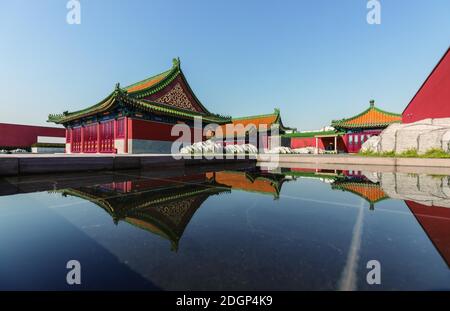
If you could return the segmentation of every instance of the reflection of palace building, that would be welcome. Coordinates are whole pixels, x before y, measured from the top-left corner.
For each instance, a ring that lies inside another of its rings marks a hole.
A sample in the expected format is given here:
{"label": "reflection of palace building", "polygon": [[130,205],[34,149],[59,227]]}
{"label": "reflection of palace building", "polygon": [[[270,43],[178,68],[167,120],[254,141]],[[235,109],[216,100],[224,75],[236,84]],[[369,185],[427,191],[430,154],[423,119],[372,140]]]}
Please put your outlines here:
{"label": "reflection of palace building", "polygon": [[116,182],[95,186],[70,188],[57,191],[66,196],[75,196],[90,201],[103,209],[112,217],[114,222],[124,221],[137,227],[158,235],[170,241],[173,249],[176,250],[182,235],[194,214],[209,196],[230,192],[230,189],[249,191],[272,195],[276,198],[278,197],[283,183],[285,179],[283,175],[257,172],[226,171],[222,172],[202,173],[193,175],[163,179],[150,179],[140,178],[135,180]]}
{"label": "reflection of palace building", "polygon": [[232,171],[222,171],[220,172],[208,173],[208,177],[214,180],[218,183],[227,186],[234,190],[241,190],[245,191],[271,195],[275,198],[279,198],[279,197],[283,183],[289,179],[284,174],[277,174],[260,172]]}
{"label": "reflection of palace building", "polygon": [[220,187],[212,180],[207,178],[205,174],[193,175],[195,176],[179,177],[165,180],[157,179],[144,179],[114,183],[93,187],[83,187],[67,189],[60,191],[64,195],[76,196],[88,200],[104,209],[113,219],[116,224],[121,220],[158,235],[170,241],[173,249],[177,250],[179,241],[188,223],[202,203],[210,196],[230,191],[226,188]]}
{"label": "reflection of palace building", "polygon": [[366,200],[370,205],[370,209],[373,210],[375,204],[385,199],[389,198],[386,194],[381,187],[379,183],[374,183],[370,181],[363,177],[353,178],[344,177],[342,178],[337,178],[332,185],[332,190],[341,190],[347,192],[353,193]]}
{"label": "reflection of palace building", "polygon": [[290,174],[299,177],[320,179],[330,184],[333,190],[339,190],[352,193],[362,198],[368,202],[371,210],[374,209],[374,204],[390,197],[384,192],[379,183],[374,183],[358,172],[354,171],[331,170],[323,169],[320,170],[316,169],[291,169],[291,171],[284,174]]}
{"label": "reflection of palace building", "polygon": [[[331,184],[331,189],[348,192],[354,194],[368,202],[371,210],[375,210],[375,205],[384,200],[391,198],[390,193],[395,200],[403,200],[437,250],[450,268],[450,202],[445,194],[450,195],[450,184],[448,177],[440,177],[442,180],[435,176],[412,176],[406,174],[380,173],[381,179],[376,182],[372,181],[358,171],[350,171],[318,169],[297,168],[284,172],[287,175],[292,175],[301,178],[312,178],[319,179]],[[400,186],[396,183],[391,183],[392,178],[403,185]],[[410,187],[412,185],[418,188]]]}

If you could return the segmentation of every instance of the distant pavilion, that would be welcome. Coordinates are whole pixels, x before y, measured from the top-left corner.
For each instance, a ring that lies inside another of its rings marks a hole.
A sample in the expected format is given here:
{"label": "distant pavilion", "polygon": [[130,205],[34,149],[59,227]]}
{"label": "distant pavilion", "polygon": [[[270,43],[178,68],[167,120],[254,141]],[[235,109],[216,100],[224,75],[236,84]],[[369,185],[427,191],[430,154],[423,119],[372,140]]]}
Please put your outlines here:
{"label": "distant pavilion", "polygon": [[399,123],[403,120],[401,114],[388,112],[375,107],[375,102],[371,99],[369,108],[358,114],[352,117],[338,120],[332,120],[331,125],[335,130],[308,132],[302,132],[283,135],[285,140],[284,145],[289,145],[292,149],[310,147],[314,147],[317,153],[321,150],[337,153],[341,152],[348,153],[357,153],[361,148],[362,144],[372,136],[378,136],[385,128],[394,123]]}

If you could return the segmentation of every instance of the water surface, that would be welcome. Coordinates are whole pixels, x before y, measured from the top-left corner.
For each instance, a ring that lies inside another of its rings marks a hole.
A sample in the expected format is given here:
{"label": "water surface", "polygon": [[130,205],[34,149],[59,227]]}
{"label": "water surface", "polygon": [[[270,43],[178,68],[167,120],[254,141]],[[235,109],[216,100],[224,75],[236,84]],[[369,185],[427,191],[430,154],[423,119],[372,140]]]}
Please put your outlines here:
{"label": "water surface", "polygon": [[[422,175],[351,171],[299,169],[279,169],[270,171],[254,168],[232,168],[220,171],[195,169],[154,172],[134,171],[23,177],[0,179],[0,290],[104,289],[201,290],[434,290],[450,289],[450,196],[449,177]],[[81,263],[82,285],[69,286],[66,282],[66,263],[73,258]],[[381,285],[369,285],[366,280],[369,260],[377,260],[381,266]]]}

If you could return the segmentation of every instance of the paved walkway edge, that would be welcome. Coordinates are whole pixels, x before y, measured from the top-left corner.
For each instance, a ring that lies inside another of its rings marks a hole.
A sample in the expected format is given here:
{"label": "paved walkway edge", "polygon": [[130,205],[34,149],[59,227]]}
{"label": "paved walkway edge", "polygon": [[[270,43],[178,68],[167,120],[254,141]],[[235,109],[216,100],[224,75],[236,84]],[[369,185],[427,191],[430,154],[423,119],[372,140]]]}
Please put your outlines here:
{"label": "paved walkway edge", "polygon": [[377,157],[366,157],[350,155],[339,155],[335,156],[325,155],[282,155],[274,156],[260,155],[258,158],[258,162],[262,163],[267,162],[299,163],[330,164],[362,165],[387,166],[398,166],[421,167],[439,167],[450,168],[450,158],[437,158],[433,159],[429,158],[399,158]]}

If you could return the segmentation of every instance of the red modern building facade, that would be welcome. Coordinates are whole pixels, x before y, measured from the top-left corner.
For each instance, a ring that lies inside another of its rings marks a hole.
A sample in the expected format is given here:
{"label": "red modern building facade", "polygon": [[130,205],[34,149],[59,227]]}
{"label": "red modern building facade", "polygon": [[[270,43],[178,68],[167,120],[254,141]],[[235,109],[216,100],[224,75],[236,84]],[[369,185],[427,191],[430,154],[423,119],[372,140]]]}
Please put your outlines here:
{"label": "red modern building facade", "polygon": [[425,81],[402,113],[402,123],[410,123],[429,118],[446,118],[450,117],[450,48],[449,48]]}

